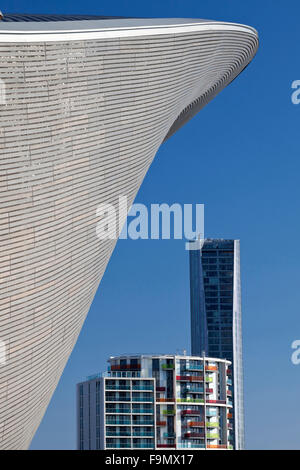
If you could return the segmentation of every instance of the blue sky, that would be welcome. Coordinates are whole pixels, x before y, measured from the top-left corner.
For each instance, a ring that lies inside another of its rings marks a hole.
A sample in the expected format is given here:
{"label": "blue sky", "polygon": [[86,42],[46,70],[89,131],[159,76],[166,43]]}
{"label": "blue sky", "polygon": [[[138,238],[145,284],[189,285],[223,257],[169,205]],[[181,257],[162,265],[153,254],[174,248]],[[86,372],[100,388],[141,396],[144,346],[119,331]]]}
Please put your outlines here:
{"label": "blue sky", "polygon": [[[299,306],[300,302],[299,275],[300,248],[299,237],[300,164],[299,139],[300,106],[291,104],[291,83],[300,78],[300,61],[297,47],[300,41],[299,17],[300,3],[295,1],[252,0],[246,3],[239,0],[195,0],[103,1],[54,0],[50,3],[26,0],[1,0],[2,12],[103,14],[123,16],[182,17],[206,18],[244,23],[256,27],[260,36],[260,47],[257,56],[247,70],[159,150],[136,199],[139,203],[205,203],[206,237],[239,238],[241,242],[245,387],[246,443],[248,449],[300,449],[300,421],[299,395],[300,367],[291,363],[291,342],[300,338]],[[127,352],[175,352],[179,348],[189,347],[189,297],[188,256],[182,241],[120,240],[116,247],[98,291],[81,334],[42,423],[32,443],[31,449],[75,449],[75,384],[86,376],[106,368],[106,359],[109,355]]]}

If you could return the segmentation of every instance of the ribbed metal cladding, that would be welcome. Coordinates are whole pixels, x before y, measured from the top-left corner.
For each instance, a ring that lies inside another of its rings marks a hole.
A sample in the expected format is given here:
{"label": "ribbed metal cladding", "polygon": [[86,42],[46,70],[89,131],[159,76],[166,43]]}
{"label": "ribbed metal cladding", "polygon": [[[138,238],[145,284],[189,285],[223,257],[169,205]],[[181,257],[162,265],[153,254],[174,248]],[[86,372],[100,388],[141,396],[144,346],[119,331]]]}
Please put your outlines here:
{"label": "ribbed metal cladding", "polygon": [[115,245],[115,241],[101,241],[96,237],[97,207],[102,202],[118,205],[118,195],[126,196],[131,204],[157,151],[171,129],[171,134],[202,107],[234,78],[250,61],[257,49],[257,37],[251,29],[247,32],[237,30],[225,24],[223,29],[201,30],[191,33],[153,35],[63,42],[0,43],[0,77],[6,85],[6,105],[0,105],[0,226],[1,240],[0,263],[1,308],[0,339],[7,345],[7,362],[0,366],[0,449],[24,449],[28,447],[45,411],[78,336]]}

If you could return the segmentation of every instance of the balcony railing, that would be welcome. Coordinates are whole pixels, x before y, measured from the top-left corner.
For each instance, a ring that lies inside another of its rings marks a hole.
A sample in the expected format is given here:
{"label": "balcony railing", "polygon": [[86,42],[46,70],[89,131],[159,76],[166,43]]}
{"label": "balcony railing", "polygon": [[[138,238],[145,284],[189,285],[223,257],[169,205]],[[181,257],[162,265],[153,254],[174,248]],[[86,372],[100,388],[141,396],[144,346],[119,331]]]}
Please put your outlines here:
{"label": "balcony railing", "polygon": [[132,410],[132,414],[153,414],[153,409],[143,408],[138,408],[140,409],[134,408]]}
{"label": "balcony railing", "polygon": [[202,414],[201,410],[182,410],[181,413],[184,416],[189,415],[194,416],[192,415],[197,416],[198,416]]}
{"label": "balcony railing", "polygon": [[207,422],[206,425],[206,427],[211,428],[217,428],[219,427],[219,423],[217,422]]}
{"label": "balcony railing", "polygon": [[206,435],[207,439],[215,439],[219,438],[219,434],[217,433],[207,433]]}
{"label": "balcony railing", "polygon": [[112,420],[106,419],[106,424],[109,425],[130,425],[131,423],[131,421],[129,420],[120,421],[122,420]]}
{"label": "balcony railing", "polygon": [[199,388],[189,387],[191,388],[188,387],[184,388],[184,393],[197,393],[202,394],[204,393],[204,389],[203,387]]}
{"label": "balcony railing", "polygon": [[106,390],[130,390],[130,385],[110,385],[106,384]]}
{"label": "balcony railing", "polygon": [[217,412],[215,411],[209,410],[209,408],[207,408],[206,411],[206,415],[209,416],[213,417],[217,416]]}
{"label": "balcony railing", "polygon": [[126,409],[107,409],[106,412],[108,414],[130,414],[131,412],[130,408]]}
{"label": "balcony railing", "polygon": [[175,415],[175,410],[162,410],[162,414],[165,415]]}
{"label": "balcony railing", "polygon": [[198,365],[186,364],[184,368],[184,370],[188,370],[193,371],[191,370],[199,371],[203,371],[203,365]]}
{"label": "balcony railing", "polygon": [[157,421],[156,425],[157,423],[157,426],[166,426],[167,422],[165,421]]}
{"label": "balcony railing", "polygon": [[189,427],[204,427],[204,421],[190,421],[192,422],[188,422],[187,425]]}
{"label": "balcony railing", "polygon": [[122,370],[140,370],[141,366],[140,364],[127,364],[125,365],[111,365],[111,371]]}
{"label": "balcony railing", "polygon": [[218,367],[216,366],[211,366],[209,365],[205,367],[205,370],[208,371],[218,371]]}
{"label": "balcony railing", "polygon": [[135,431],[134,433],[133,431],[133,436],[136,437],[154,437],[153,432],[148,432],[142,431],[144,432]]}
{"label": "balcony railing", "polygon": [[113,401],[122,402],[128,402],[130,401],[130,397],[119,397],[111,396],[107,396],[106,399],[107,402],[115,402]]}
{"label": "balcony railing", "polygon": [[142,397],[134,397],[133,395],[132,400],[134,402],[153,402],[155,398],[146,396]]}
{"label": "balcony railing", "polygon": [[214,445],[208,444],[207,447],[209,449],[227,449],[227,446],[225,445]]}
{"label": "balcony railing", "polygon": [[177,447],[178,449],[183,448],[188,448],[203,449],[205,448],[205,444],[195,444],[191,441],[192,442],[184,443],[179,443]]}
{"label": "balcony railing", "polygon": [[216,404],[226,404],[226,400],[207,400],[207,403]]}
{"label": "balcony railing", "polygon": [[146,420],[142,421],[134,421],[132,422],[132,426],[145,425],[153,425],[153,421],[152,420],[148,421],[149,420]]}
{"label": "balcony railing", "polygon": [[174,439],[176,437],[175,433],[169,433],[165,432],[167,433],[163,433],[163,437],[165,438]]}
{"label": "balcony railing", "polygon": [[190,398],[186,397],[188,398],[181,398],[177,399],[177,402],[182,403],[204,403],[204,400],[202,399],[194,399]]}
{"label": "balcony railing", "polygon": [[152,443],[153,444],[147,443],[135,443],[134,445],[133,443],[133,448],[138,449],[145,449],[147,448],[152,449],[154,448],[154,444]]}
{"label": "balcony railing", "polygon": [[156,401],[159,402],[173,402],[175,401],[174,397],[169,397],[171,398],[156,398]]}
{"label": "balcony railing", "polygon": [[185,433],[184,435],[184,439],[203,438],[204,440],[205,436],[204,433],[200,433],[194,432],[192,433],[188,432],[190,433]]}
{"label": "balcony railing", "polygon": [[233,414],[232,413],[228,413],[227,416],[228,419],[232,419],[233,418]]}
{"label": "balcony railing", "polygon": [[174,363],[172,364],[163,364],[162,363],[161,368],[166,370],[173,369],[175,368],[175,364]]}
{"label": "balcony railing", "polygon": [[131,448],[131,444],[129,443],[106,443],[106,448],[118,449],[119,448]]}
{"label": "balcony railing", "polygon": [[154,387],[150,385],[135,385],[131,388],[134,390],[145,391],[150,391],[154,390]]}
{"label": "balcony railing", "polygon": [[130,431],[128,432],[119,432],[107,431],[106,434],[107,437],[130,437],[131,435]]}
{"label": "balcony railing", "polygon": [[159,443],[158,445],[157,443],[157,448],[176,448],[176,444],[163,444]]}
{"label": "balcony railing", "polygon": [[159,392],[164,392],[165,391],[165,387],[164,387],[158,386],[160,387],[156,387],[156,391]]}

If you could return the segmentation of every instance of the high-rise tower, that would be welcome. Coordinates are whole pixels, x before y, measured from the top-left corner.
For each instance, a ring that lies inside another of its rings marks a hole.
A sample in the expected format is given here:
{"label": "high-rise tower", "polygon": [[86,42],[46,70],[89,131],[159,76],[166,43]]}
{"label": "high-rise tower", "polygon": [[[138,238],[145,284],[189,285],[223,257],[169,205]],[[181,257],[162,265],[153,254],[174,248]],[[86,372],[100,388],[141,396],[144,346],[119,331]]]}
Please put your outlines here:
{"label": "high-rise tower", "polygon": [[235,449],[244,449],[244,420],[243,387],[242,336],[241,309],[240,262],[240,240],[207,239],[191,242],[190,259],[190,286],[191,308],[191,338],[192,354],[197,356],[203,353],[213,357],[218,357],[232,361],[233,377],[233,421],[235,441]]}

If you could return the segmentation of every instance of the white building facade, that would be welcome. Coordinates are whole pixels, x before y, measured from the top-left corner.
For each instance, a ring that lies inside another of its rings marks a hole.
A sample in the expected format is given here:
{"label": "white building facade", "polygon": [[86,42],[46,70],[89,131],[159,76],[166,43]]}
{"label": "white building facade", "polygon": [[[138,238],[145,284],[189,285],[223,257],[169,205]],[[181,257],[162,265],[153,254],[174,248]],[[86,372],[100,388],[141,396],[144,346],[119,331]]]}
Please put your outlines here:
{"label": "white building facade", "polygon": [[[27,449],[43,416],[78,336],[115,245],[116,239],[99,240],[96,233],[98,205],[104,203],[118,207],[119,196],[126,196],[130,206],[160,145],[205,105],[246,67],[256,53],[258,44],[257,31],[247,26],[203,20],[159,19],[114,19],[78,17],[36,17],[5,14],[0,26],[0,77],[4,92],[0,107],[0,220],[1,242],[0,258],[1,278],[0,304],[1,308],[0,331],[1,350],[0,377],[0,449]],[[124,207],[119,219],[124,220],[128,211]]]}

